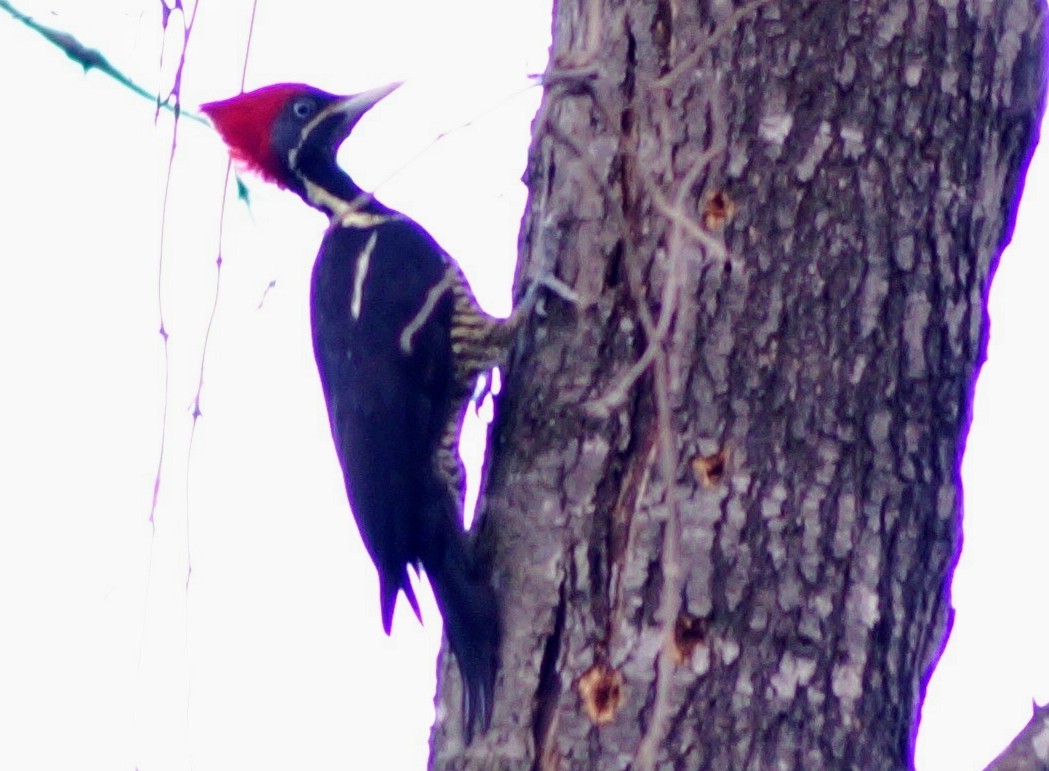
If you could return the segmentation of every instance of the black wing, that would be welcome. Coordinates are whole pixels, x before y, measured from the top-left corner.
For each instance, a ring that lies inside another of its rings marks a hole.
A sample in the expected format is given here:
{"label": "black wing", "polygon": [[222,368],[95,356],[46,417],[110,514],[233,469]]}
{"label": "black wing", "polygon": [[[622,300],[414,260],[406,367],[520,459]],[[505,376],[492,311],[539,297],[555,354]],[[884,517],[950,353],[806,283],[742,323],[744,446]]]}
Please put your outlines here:
{"label": "black wing", "polygon": [[[401,218],[367,229],[338,227],[326,236],[314,267],[311,301],[314,347],[335,445],[344,474],[348,497],[364,543],[378,570],[383,627],[389,633],[398,592],[403,590],[417,616],[419,611],[406,568],[420,562],[419,536],[428,529],[422,520],[431,488],[432,459],[441,424],[448,410],[452,373],[450,338],[452,299],[448,291],[433,299],[425,319],[419,319],[431,291],[440,284],[445,272],[445,259],[435,242],[416,223]],[[402,332],[414,322],[418,323],[408,353],[401,345]]]}
{"label": "black wing", "polygon": [[436,471],[437,449],[450,417],[458,415],[462,388],[455,385],[451,338],[454,298],[450,282],[460,275],[430,236],[411,220],[397,219],[369,229],[342,228],[328,233],[314,268],[311,303],[315,351],[336,448],[343,469],[347,492],[361,535],[379,573],[383,628],[389,633],[398,592],[402,590],[418,616],[420,611],[407,574],[407,565],[423,566],[431,582],[450,644],[462,672],[465,734],[468,742],[478,722],[486,729],[491,721],[499,640],[497,603],[486,573],[477,565],[461,522],[460,497]]}

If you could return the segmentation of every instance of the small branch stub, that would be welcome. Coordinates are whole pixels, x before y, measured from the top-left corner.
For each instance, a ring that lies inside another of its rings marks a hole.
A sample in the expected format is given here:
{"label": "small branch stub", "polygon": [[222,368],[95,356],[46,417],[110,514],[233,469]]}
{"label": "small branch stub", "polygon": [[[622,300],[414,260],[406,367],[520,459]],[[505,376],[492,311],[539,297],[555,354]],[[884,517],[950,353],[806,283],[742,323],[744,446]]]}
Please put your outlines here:
{"label": "small branch stub", "polygon": [[716,232],[722,230],[735,214],[736,204],[727,194],[721,191],[716,191],[708,197],[703,207],[702,218],[704,228],[709,232]]}
{"label": "small branch stub", "polygon": [[705,618],[694,616],[687,613],[681,613],[677,618],[674,628],[674,648],[675,658],[678,664],[684,664],[690,661],[694,651],[706,641],[707,624]]}
{"label": "small branch stub", "polygon": [[727,448],[723,448],[714,454],[706,456],[697,456],[690,462],[696,480],[705,488],[712,488],[720,484],[726,472],[729,456]]}
{"label": "small branch stub", "polygon": [[622,677],[620,673],[604,664],[596,664],[580,677],[577,686],[585,711],[594,724],[601,725],[609,723],[613,720],[622,701]]}

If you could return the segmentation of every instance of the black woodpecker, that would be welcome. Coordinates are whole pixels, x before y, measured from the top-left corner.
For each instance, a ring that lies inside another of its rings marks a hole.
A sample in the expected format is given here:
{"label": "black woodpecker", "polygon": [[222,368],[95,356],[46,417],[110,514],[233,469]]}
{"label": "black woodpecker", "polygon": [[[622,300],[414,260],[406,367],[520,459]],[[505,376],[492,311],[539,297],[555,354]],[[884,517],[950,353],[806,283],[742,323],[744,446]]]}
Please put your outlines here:
{"label": "black woodpecker", "polygon": [[269,181],[294,192],[330,219],[312,271],[311,312],[313,345],[336,451],[343,471],[347,495],[362,538],[378,572],[383,629],[389,634],[398,593],[402,591],[417,616],[421,616],[407,570],[421,566],[430,580],[463,681],[465,734],[468,742],[476,727],[486,730],[491,720],[499,641],[497,601],[484,567],[478,564],[462,524],[464,476],[456,449],[462,421],[479,377],[501,361],[523,313],[499,320],[481,311],[459,266],[420,225],[365,193],[336,163],[336,152],[364,113],[399,86],[395,84],[349,96],[337,96],[302,84],[277,84],[201,106],[230,148],[233,158]]}

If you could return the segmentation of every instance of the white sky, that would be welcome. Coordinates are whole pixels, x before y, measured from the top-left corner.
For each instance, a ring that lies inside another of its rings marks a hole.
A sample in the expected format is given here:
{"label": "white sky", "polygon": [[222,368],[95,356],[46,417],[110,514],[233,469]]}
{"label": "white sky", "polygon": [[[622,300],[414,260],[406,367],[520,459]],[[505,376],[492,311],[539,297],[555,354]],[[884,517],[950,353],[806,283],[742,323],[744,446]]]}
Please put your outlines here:
{"label": "white sky", "polygon": [[[191,454],[188,445],[202,340],[212,298],[225,151],[210,130],[182,122],[167,217],[162,290],[170,356],[169,414],[155,538],[148,522],[163,411],[163,351],[157,331],[158,243],[171,123],[154,128],[150,106],[96,73],[87,75],[29,30],[0,14],[0,147],[0,361],[4,410],[0,425],[0,612],[5,652],[0,658],[0,769],[234,769],[423,768],[431,720],[438,614],[428,599],[425,628],[399,611],[392,640],[381,634],[375,576],[346,505],[310,350],[307,305],[308,272],[325,222],[293,196],[251,180],[253,209],[231,201],[226,211],[221,294],[205,371],[202,413]],[[519,182],[538,90],[519,92],[545,64],[550,9],[523,2],[392,0],[382,4],[278,3],[261,0],[246,85],[298,80],[343,93],[406,77],[410,82],[366,118],[340,157],[360,182],[423,223],[460,260],[486,308],[506,313],[525,189]],[[992,295],[993,341],[980,383],[966,462],[966,542],[955,583],[956,625],[928,698],[918,752],[919,770],[981,769],[1029,718],[1031,699],[1049,700],[1049,619],[1043,600],[1049,513],[1041,478],[1049,464],[1045,355],[1049,168],[1043,155],[1032,166],[1014,245],[1003,258]],[[25,0],[19,7],[45,24],[71,32],[150,89],[158,83],[159,3]],[[226,0],[202,5],[190,44],[182,94],[188,107],[237,92],[251,2]],[[484,113],[484,117],[414,158],[442,132]],[[186,590],[188,531],[194,572]],[[476,425],[466,455],[479,456]]]}

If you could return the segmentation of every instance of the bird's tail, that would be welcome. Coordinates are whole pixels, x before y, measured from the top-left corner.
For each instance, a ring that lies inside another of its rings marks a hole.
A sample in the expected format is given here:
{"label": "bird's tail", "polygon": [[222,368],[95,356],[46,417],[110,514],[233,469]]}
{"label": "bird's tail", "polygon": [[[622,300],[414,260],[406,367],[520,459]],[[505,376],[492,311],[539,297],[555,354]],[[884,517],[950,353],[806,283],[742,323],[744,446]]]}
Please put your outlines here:
{"label": "bird's tail", "polygon": [[451,650],[457,660],[462,679],[464,734],[468,744],[472,738],[474,730],[479,724],[482,733],[488,729],[492,714],[500,635],[497,602],[486,572],[478,563],[459,518],[458,511],[447,495],[439,495],[430,500],[450,501],[428,521],[435,525],[423,541],[420,556],[444,621],[444,627]]}
{"label": "bird's tail", "polygon": [[399,594],[402,590],[417,619],[422,622],[421,612],[405,566],[398,566],[400,573],[393,572],[387,575],[380,574],[380,604],[382,621],[384,632],[389,636],[391,632],[393,618],[396,602]]}

